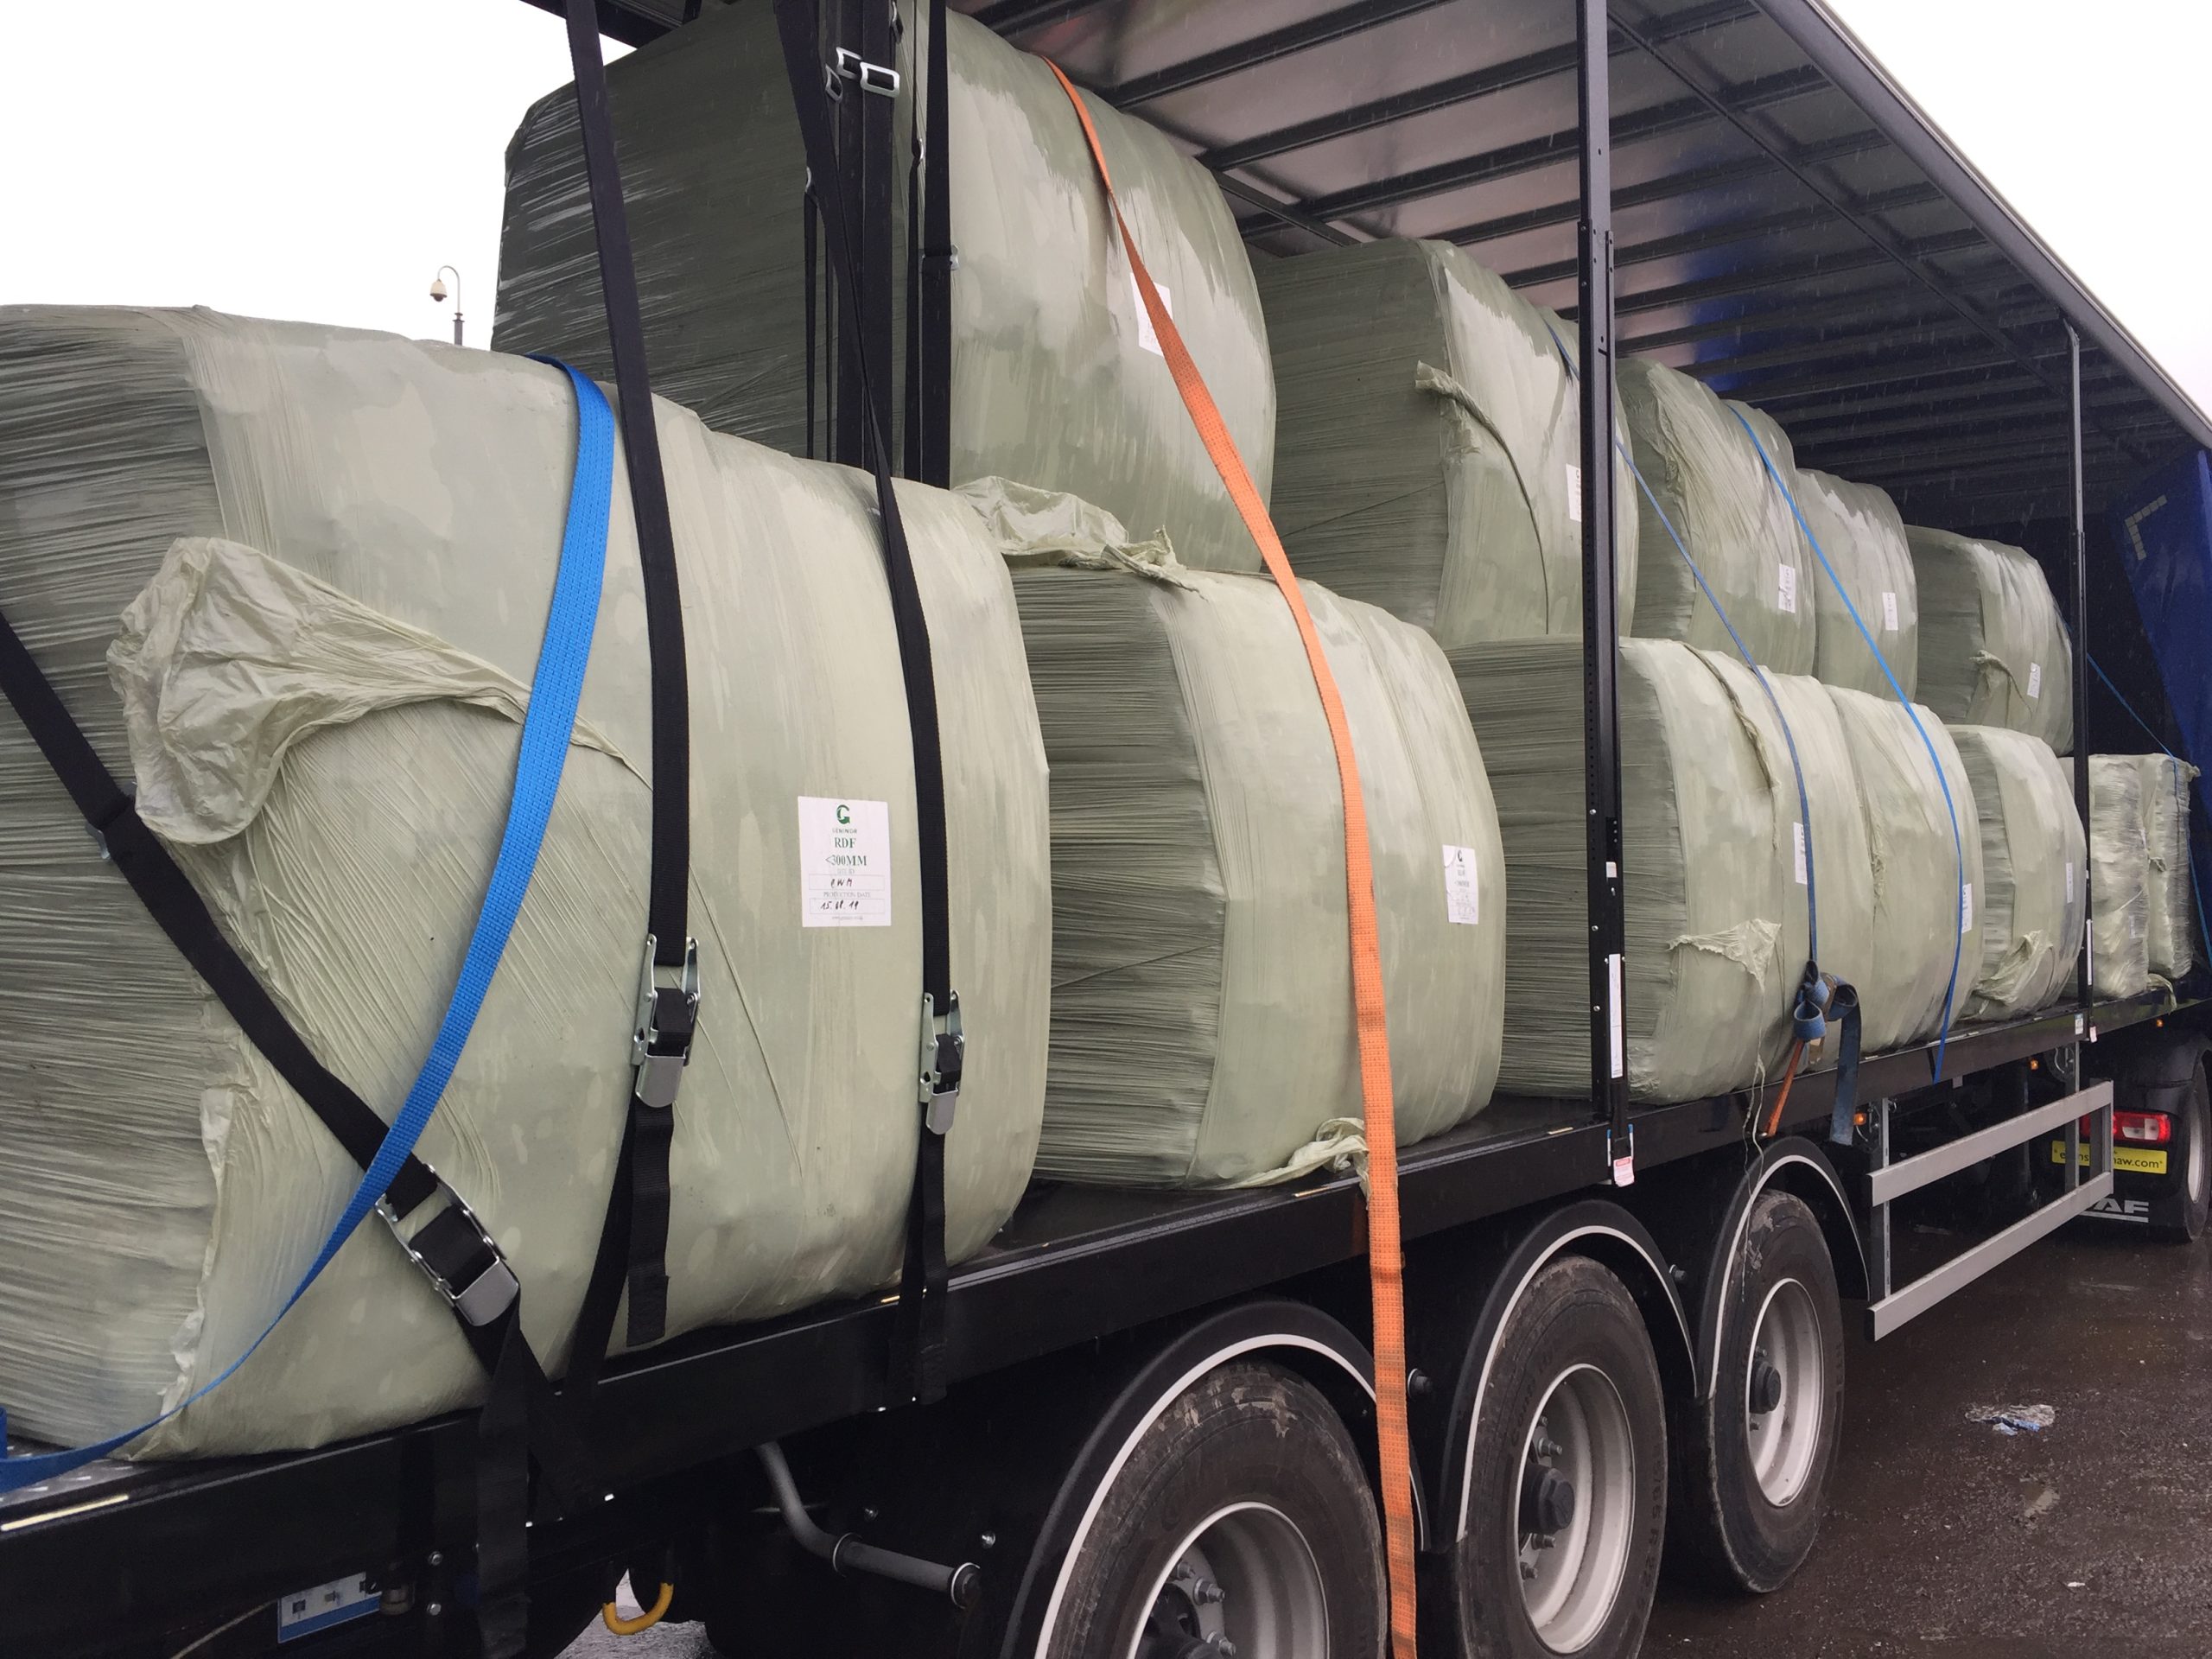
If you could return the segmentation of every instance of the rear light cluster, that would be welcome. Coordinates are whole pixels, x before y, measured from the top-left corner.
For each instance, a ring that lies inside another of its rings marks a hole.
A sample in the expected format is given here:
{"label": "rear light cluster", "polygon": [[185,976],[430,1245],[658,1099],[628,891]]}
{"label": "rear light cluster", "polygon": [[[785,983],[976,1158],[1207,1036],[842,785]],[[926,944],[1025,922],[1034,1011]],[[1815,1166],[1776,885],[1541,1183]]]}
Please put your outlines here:
{"label": "rear light cluster", "polygon": [[[2113,1113],[2114,1141],[2141,1145],[2167,1145],[2172,1141],[2172,1118],[2164,1113],[2117,1109]],[[2079,1131],[2085,1139],[2094,1135],[2094,1115],[2082,1116],[2078,1122]]]}

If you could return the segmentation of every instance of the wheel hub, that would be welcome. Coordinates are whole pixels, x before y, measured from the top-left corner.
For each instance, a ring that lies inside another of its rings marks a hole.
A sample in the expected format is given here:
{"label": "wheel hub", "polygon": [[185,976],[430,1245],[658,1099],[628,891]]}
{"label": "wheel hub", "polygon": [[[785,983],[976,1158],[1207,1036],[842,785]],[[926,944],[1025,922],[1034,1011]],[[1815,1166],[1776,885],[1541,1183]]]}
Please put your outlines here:
{"label": "wheel hub", "polygon": [[1327,1659],[1327,1605],[1319,1567],[1301,1531],[1286,1515],[1265,1504],[1245,1502],[1215,1512],[1192,1529],[1155,1582],[1144,1618],[1125,1649],[1130,1659]]}
{"label": "wheel hub", "polygon": [[1828,1393],[1827,1358],[1812,1293],[1800,1281],[1781,1280],[1768,1292],[1751,1333],[1751,1354],[1746,1366],[1743,1411],[1746,1449],[1756,1483],[1768,1502],[1779,1508],[1792,1503],[1810,1481],[1820,1444]]}
{"label": "wheel hub", "polygon": [[1538,1639],[1554,1653],[1576,1653],[1596,1638],[1611,1613],[1626,1571],[1634,1531],[1636,1508],[1636,1457],[1627,1408],[1611,1380],[1594,1366],[1580,1363],[1560,1374],[1545,1392],[1524,1441],[1522,1475],[1510,1518],[1518,1537],[1518,1562],[1526,1613]]}
{"label": "wheel hub", "polygon": [[1751,1365],[1748,1389],[1748,1409],[1753,1416],[1765,1415],[1776,1410],[1782,1402],[1783,1386],[1781,1373],[1769,1360],[1764,1352],[1755,1354]]}

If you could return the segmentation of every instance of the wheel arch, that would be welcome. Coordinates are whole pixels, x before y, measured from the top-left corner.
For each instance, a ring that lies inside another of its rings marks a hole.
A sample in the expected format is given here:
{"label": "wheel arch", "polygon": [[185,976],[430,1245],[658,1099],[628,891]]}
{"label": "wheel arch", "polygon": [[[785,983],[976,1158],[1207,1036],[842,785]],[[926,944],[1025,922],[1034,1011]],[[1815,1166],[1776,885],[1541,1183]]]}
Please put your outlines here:
{"label": "wheel arch", "polygon": [[1840,1178],[1821,1147],[1803,1136],[1789,1136],[1769,1144],[1742,1175],[1714,1232],[1701,1280],[1695,1327],[1696,1388],[1700,1398],[1712,1390],[1719,1357],[1718,1335],[1729,1271],[1759,1198],[1770,1191],[1787,1192],[1805,1203],[1821,1228],[1842,1298],[1864,1300],[1869,1294],[1868,1271],[1853,1209]]}
{"label": "wheel arch", "polygon": [[1437,1446],[1432,1504],[1438,1526],[1432,1548],[1450,1548],[1467,1533],[1469,1472],[1497,1338],[1537,1275],[1549,1264],[1567,1255],[1592,1258],[1614,1274],[1630,1295],[1647,1328],[1665,1389],[1687,1391],[1694,1383],[1695,1351],[1690,1326],[1663,1254],[1643,1223],[1611,1200],[1592,1198],[1571,1203],[1537,1219],[1498,1257],[1459,1351],[1456,1378]]}
{"label": "wheel arch", "polygon": [[[1366,1459],[1370,1449],[1374,1389],[1372,1358],[1367,1347],[1340,1321],[1311,1304],[1286,1298],[1262,1298],[1218,1307],[1172,1331],[1129,1372],[1085,1434],[1044,1516],[1011,1607],[999,1651],[1004,1659],[1041,1655],[1052,1637],[1068,1578],[1109,1487],[1145,1434],[1180,1394],[1205,1374],[1236,1360],[1265,1359],[1292,1371],[1315,1387],[1344,1421]],[[1416,1533],[1426,1534],[1426,1511],[1415,1482]]]}

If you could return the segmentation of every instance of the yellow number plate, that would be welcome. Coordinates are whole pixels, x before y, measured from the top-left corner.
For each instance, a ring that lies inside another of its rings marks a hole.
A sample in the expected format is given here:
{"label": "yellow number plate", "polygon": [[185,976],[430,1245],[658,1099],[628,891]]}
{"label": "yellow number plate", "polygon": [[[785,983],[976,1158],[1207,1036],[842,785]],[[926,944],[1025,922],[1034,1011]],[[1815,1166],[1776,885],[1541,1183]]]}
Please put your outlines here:
{"label": "yellow number plate", "polygon": [[[2113,1166],[2116,1172],[2164,1175],[2168,1171],[2168,1153],[2164,1150],[2116,1145],[2113,1153]],[[2056,1141],[2050,1146],[2051,1162],[2063,1166],[2064,1163],[2064,1141]],[[2089,1164],[2090,1147],[2085,1142],[2079,1149],[2079,1163],[2085,1167]]]}

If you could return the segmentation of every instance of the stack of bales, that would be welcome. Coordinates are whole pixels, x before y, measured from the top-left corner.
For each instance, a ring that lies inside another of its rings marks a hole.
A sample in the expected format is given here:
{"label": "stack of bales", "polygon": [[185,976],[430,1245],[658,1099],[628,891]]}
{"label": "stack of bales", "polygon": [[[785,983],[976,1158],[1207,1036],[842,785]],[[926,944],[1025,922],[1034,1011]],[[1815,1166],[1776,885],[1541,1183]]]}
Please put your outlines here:
{"label": "stack of bales", "polygon": [[2190,797],[2198,770],[2169,753],[2143,755],[2143,804],[2151,887],[2147,950],[2151,971],[2172,982],[2190,972],[2195,964],[2195,943],[2200,919],[2194,884],[2190,822]]}
{"label": "stack of bales", "polygon": [[1920,599],[1921,695],[1948,722],[2004,727],[2038,736],[2060,755],[2072,752],[2072,656],[2069,637],[2042,568],[2022,548],[1913,526],[1907,531]]}
{"label": "stack of bales", "polygon": [[[0,318],[0,607],[309,1048],[369,1102],[397,1103],[417,1071],[452,990],[500,837],[575,463],[575,397],[552,366],[354,332],[180,312],[20,308]],[[748,1318],[880,1285],[898,1270],[916,1145],[918,859],[907,714],[871,494],[861,476],[715,434],[665,403],[656,409],[692,643],[692,888],[706,1024],[675,1116],[669,1330]],[[356,1185],[359,1173],[168,942],[95,843],[19,721],[0,727],[0,1169],[10,1271],[0,1288],[0,1392],[22,1432],[73,1445],[150,1417],[243,1354]],[[632,514],[618,458],[597,632],[575,735],[518,927],[422,1151],[498,1236],[523,1281],[530,1339],[550,1361],[564,1352],[593,1260],[626,1109],[650,823],[651,705]],[[1010,582],[984,528],[948,493],[900,486],[926,620],[961,647],[938,658],[954,971],[970,1054],[947,1168],[950,1251],[976,1250],[1019,1199],[1039,1135],[1049,950],[1046,782]],[[142,1450],[231,1452],[315,1444],[469,1404],[483,1375],[435,1294],[379,1227],[361,1230],[233,1380],[164,1426]],[[887,885],[853,925],[818,926],[808,902],[826,870],[808,839],[842,804],[862,822]],[[74,1007],[77,1041],[54,1047],[55,1006]]]}
{"label": "stack of bales", "polygon": [[2000,728],[1961,724],[1949,729],[1971,779],[1985,874],[1979,902],[1984,953],[1984,969],[1964,1012],[1969,1019],[1998,1018],[2031,1013],[2057,999],[2073,982],[2087,909],[2085,832],[2075,806],[2071,773],[2039,737]]}
{"label": "stack of bales", "polygon": [[2093,989],[2100,998],[2124,998],[2141,994],[2152,983],[2149,947],[2152,903],[2150,881],[2150,849],[2143,810],[2144,775],[2140,756],[2093,754],[2090,758],[2090,860],[2093,912],[2091,972]]}

